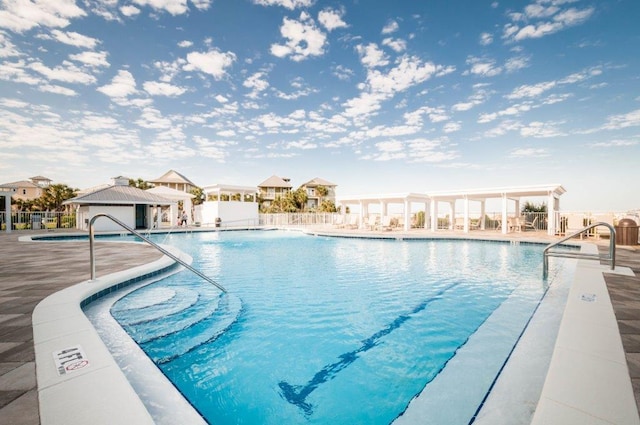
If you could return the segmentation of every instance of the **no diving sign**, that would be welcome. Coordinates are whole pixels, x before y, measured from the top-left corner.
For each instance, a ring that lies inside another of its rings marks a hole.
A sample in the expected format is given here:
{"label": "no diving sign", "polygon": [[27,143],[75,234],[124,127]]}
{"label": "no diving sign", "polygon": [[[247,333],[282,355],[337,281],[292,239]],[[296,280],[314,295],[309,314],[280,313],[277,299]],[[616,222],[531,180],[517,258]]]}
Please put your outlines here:
{"label": "no diving sign", "polygon": [[80,345],[53,352],[54,361],[59,375],[65,375],[82,369],[89,366],[89,362]]}

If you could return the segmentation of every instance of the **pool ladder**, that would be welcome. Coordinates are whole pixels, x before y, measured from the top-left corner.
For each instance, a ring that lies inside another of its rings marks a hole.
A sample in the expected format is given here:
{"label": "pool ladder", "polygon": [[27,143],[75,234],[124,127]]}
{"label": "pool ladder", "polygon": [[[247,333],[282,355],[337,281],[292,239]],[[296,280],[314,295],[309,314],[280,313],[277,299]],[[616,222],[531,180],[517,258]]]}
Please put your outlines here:
{"label": "pool ladder", "polygon": [[224,287],[176,256],[130,227],[118,219],[108,214],[100,213],[92,217],[89,223],[90,260],[91,276],[91,280],[95,280],[95,265],[94,242],[95,237],[94,230],[94,223],[97,218],[104,217],[109,219],[115,223],[141,239],[162,253],[180,264],[195,274],[213,285],[219,289],[224,293],[228,293]]}
{"label": "pool ladder", "polygon": [[[569,235],[562,239],[547,246],[543,252],[543,277],[545,280],[548,276],[548,257],[551,256],[566,258],[601,260],[609,262],[611,271],[615,269],[615,229],[611,224],[603,222],[597,222]],[[610,235],[609,252],[608,256],[602,256],[598,254],[590,254],[578,252],[560,251],[551,251],[551,248],[557,246],[570,239],[598,226],[604,226],[610,229]]]}

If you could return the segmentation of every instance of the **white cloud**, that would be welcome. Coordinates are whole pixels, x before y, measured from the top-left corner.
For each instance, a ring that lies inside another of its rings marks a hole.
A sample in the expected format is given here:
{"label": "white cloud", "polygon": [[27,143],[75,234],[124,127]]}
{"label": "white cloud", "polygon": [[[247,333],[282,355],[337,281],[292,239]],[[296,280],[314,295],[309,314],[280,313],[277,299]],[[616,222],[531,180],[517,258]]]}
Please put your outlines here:
{"label": "white cloud", "polygon": [[610,141],[594,143],[590,146],[598,148],[613,148],[624,147],[635,146],[640,144],[639,140],[612,140]]}
{"label": "white cloud", "polygon": [[192,46],[193,44],[193,42],[187,40],[183,40],[178,43],[178,47],[184,48],[188,48]]}
{"label": "white cloud", "polygon": [[[540,38],[564,30],[565,28],[581,24],[590,18],[593,14],[595,10],[592,6],[584,9],[570,8],[563,10],[562,6],[569,2],[562,1],[536,0],[535,3],[526,6],[523,13],[512,13],[509,15],[512,21],[504,26],[502,38],[508,41],[519,41],[530,38]],[[521,22],[527,23],[524,27],[520,27]]]}
{"label": "white cloud", "polygon": [[220,95],[216,95],[215,98],[219,103],[223,103],[223,104],[228,102],[229,100],[224,96]]}
{"label": "white cloud", "polygon": [[133,0],[133,4],[134,3],[140,6],[148,6],[155,10],[165,11],[169,13],[174,16],[183,14],[188,11],[187,0]]}
{"label": "white cloud", "polygon": [[615,130],[630,127],[636,126],[640,126],[640,109],[624,114],[608,116],[606,124],[601,128],[607,130]]}
{"label": "white cloud", "polygon": [[254,0],[254,4],[265,6],[281,6],[291,10],[301,7],[309,7],[313,4],[313,0]]}
{"label": "white cloud", "polygon": [[463,73],[463,75],[467,75],[471,74],[486,77],[493,77],[501,74],[503,70],[502,67],[496,65],[495,61],[491,59],[474,57],[472,56],[467,59],[466,63],[472,66],[471,68]]}
{"label": "white cloud", "polygon": [[393,96],[396,92],[400,92],[425,81],[432,77],[439,69],[437,66],[430,62],[425,63],[415,56],[403,56],[388,73],[384,74],[378,70],[370,70],[368,74],[367,81],[368,86],[373,93],[382,93],[389,96]]}
{"label": "white cloud", "polygon": [[136,16],[141,12],[140,9],[132,5],[126,5],[121,7],[120,6],[120,11],[124,16],[129,17]]}
{"label": "white cloud", "polygon": [[342,28],[346,28],[348,25],[342,19],[343,12],[331,9],[326,9],[319,12],[318,16],[318,20],[329,32],[335,29]]}
{"label": "white cloud", "polygon": [[479,43],[484,46],[485,46],[489,45],[493,43],[493,38],[492,34],[484,32],[480,35]]}
{"label": "white cloud", "polygon": [[564,134],[555,127],[556,123],[531,122],[528,126],[524,126],[520,128],[520,134],[524,137],[546,138],[553,137],[563,136]]}
{"label": "white cloud", "polygon": [[445,124],[442,129],[444,133],[449,133],[459,131],[461,128],[461,124],[458,122],[450,122],[446,124]]}
{"label": "white cloud", "polygon": [[68,96],[77,96],[78,94],[77,92],[71,89],[56,85],[47,84],[38,86],[38,90],[42,92],[46,92]]}
{"label": "white cloud", "polygon": [[551,81],[547,82],[538,83],[533,85],[523,85],[516,88],[509,94],[504,97],[511,99],[531,98],[540,96],[540,95],[556,86],[556,81]]}
{"label": "white cloud", "polygon": [[68,61],[64,61],[61,65],[54,68],[50,68],[39,62],[34,62],[29,65],[29,68],[41,74],[50,80],[60,81],[70,83],[78,83],[88,85],[96,82],[96,78],[92,75],[79,68],[74,64]]}
{"label": "white cloud", "polygon": [[4,9],[0,11],[0,27],[9,29],[16,32],[22,33],[35,27],[56,28],[63,28],[69,25],[71,19],[86,16],[86,12],[75,4],[75,0],[58,0],[54,1],[11,1],[3,2]]}
{"label": "white cloud", "polygon": [[20,56],[21,54],[16,47],[11,41],[7,35],[4,31],[0,31],[0,58]]}
{"label": "white cloud", "polygon": [[382,44],[389,47],[393,50],[398,53],[400,53],[406,50],[406,41],[401,39],[386,38],[382,40]]}
{"label": "white cloud", "polygon": [[178,96],[186,92],[185,88],[172,85],[167,83],[161,82],[148,81],[143,84],[143,87],[146,92],[153,96],[162,96],[173,97]]}
{"label": "white cloud", "polygon": [[188,53],[186,58],[187,62],[183,67],[184,70],[189,71],[199,71],[213,76],[215,80],[220,80],[227,74],[227,70],[233,63],[236,59],[236,55],[231,52],[221,52],[217,50],[212,50],[206,53],[196,52]]}
{"label": "white cloud", "polygon": [[398,30],[399,28],[399,24],[396,22],[398,21],[392,20],[394,21],[390,21],[387,25],[386,24],[382,30],[382,34],[390,34]]}
{"label": "white cloud", "polygon": [[303,12],[300,17],[300,21],[284,18],[280,31],[281,35],[287,40],[285,44],[271,44],[271,54],[281,58],[289,56],[294,61],[301,61],[311,56],[320,56],[324,54],[324,47],[326,40],[326,35],[316,27],[315,23]]}
{"label": "white cloud", "polygon": [[365,67],[370,68],[384,66],[389,63],[388,59],[382,50],[374,43],[370,43],[367,45],[357,45],[356,48],[357,53],[360,54],[361,62]]}
{"label": "white cloud", "polygon": [[527,68],[529,65],[529,58],[524,56],[519,56],[508,59],[505,63],[504,67],[507,73],[511,73],[521,69]]}
{"label": "white cloud", "polygon": [[265,79],[266,75],[264,72],[256,72],[245,80],[242,85],[252,90],[247,96],[248,98],[256,99],[262,91],[266,90],[270,86],[269,82]]}
{"label": "white cloud", "polygon": [[114,99],[123,99],[133,94],[137,94],[136,83],[134,77],[129,71],[124,70],[120,70],[116,76],[112,80],[110,84],[97,88],[98,91]]}
{"label": "white cloud", "polygon": [[110,65],[107,59],[107,52],[103,51],[99,52],[91,51],[85,51],[85,52],[69,55],[70,59],[80,62],[88,66],[96,68],[97,67],[109,67]]}
{"label": "white cloud", "polygon": [[545,157],[550,156],[548,150],[543,148],[522,148],[513,150],[510,154],[510,157],[518,158]]}
{"label": "white cloud", "polygon": [[350,69],[342,65],[338,65],[332,68],[332,74],[338,78],[339,79],[345,81],[350,79],[354,74],[354,72]]}
{"label": "white cloud", "polygon": [[62,43],[77,47],[92,49],[97,45],[99,41],[97,39],[80,34],[76,32],[65,32],[55,29],[51,33],[54,38],[58,41]]}

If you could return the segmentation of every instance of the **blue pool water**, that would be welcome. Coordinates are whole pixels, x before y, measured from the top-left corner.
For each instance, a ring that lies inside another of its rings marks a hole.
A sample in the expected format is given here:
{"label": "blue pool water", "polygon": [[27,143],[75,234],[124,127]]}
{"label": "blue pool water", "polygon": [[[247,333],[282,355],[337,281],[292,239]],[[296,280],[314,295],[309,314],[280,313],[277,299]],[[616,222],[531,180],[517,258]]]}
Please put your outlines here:
{"label": "blue pool water", "polygon": [[542,246],[457,240],[395,241],[315,237],[295,232],[266,231],[262,232],[231,232],[172,235],[165,241],[192,255],[195,267],[224,285],[230,293],[224,296],[211,285],[186,271],[133,291],[112,305],[111,313],[207,421],[213,424],[389,424],[402,415],[412,399],[435,379],[496,309],[507,303],[517,303],[520,312],[498,332],[502,341],[476,341],[472,343],[491,345],[495,359],[488,359],[482,370],[470,369],[466,381],[450,384],[448,391],[472,391],[465,405],[456,407],[456,423],[469,423],[546,288],[541,278]]}

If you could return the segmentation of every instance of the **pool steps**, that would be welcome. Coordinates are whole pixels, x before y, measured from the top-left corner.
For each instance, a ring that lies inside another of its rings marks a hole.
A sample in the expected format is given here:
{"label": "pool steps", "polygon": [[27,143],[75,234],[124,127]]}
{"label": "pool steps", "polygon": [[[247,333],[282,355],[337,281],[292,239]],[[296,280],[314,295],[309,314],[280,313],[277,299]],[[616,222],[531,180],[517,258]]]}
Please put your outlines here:
{"label": "pool steps", "polygon": [[[136,308],[128,308],[125,297],[123,306],[116,303],[112,309],[113,316],[125,329],[155,363],[160,364],[166,363],[195,349],[204,344],[216,339],[236,322],[242,307],[240,299],[236,295],[222,294],[207,284],[189,288],[177,285],[172,288],[176,295],[169,300],[151,300],[150,304],[140,305]],[[173,300],[191,300],[195,292],[198,300],[193,304],[186,302],[181,304],[182,309],[164,317],[158,317],[158,312],[167,307],[167,304]],[[154,291],[153,286],[140,288],[136,291],[140,297],[144,297],[145,292]],[[135,297],[131,304],[135,304]]]}

